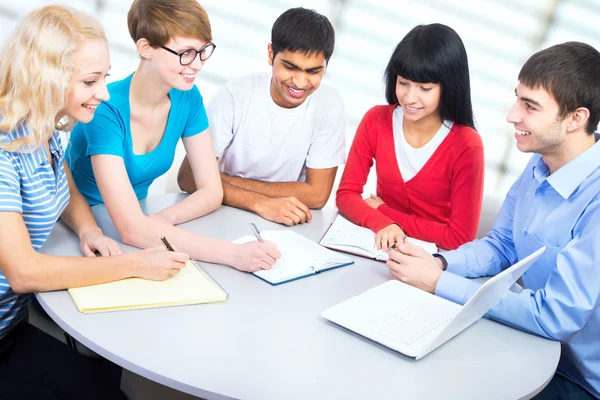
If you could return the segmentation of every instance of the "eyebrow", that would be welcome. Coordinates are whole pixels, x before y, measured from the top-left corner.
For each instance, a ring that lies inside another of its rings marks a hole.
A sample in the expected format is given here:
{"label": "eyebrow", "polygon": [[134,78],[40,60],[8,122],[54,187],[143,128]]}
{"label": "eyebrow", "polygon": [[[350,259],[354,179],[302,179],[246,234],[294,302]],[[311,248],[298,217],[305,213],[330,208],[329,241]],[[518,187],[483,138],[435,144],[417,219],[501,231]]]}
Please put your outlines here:
{"label": "eyebrow", "polygon": [[541,108],[543,108],[543,106],[538,102],[528,97],[518,96],[516,89],[515,90],[515,95],[521,100],[532,104],[537,106]]}
{"label": "eyebrow", "polygon": [[286,60],[282,59],[281,61],[290,67],[306,72],[315,72],[323,69],[325,67],[323,66],[319,66],[306,69],[303,69],[296,65]]}

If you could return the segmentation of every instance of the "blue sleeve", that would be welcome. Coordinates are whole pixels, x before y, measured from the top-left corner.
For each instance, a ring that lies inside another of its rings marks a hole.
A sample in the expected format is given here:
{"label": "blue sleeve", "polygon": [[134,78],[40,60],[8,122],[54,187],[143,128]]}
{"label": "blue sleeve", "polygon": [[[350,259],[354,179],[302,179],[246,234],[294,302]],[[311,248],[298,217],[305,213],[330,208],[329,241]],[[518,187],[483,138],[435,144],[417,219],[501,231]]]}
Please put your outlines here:
{"label": "blue sleeve", "polygon": [[[513,218],[516,200],[521,184],[523,175],[521,175],[510,189],[505,199],[492,229],[484,238],[465,244],[453,251],[441,253],[448,265],[443,275],[447,273],[470,278],[491,275],[495,275],[516,262],[518,258],[513,240]],[[436,293],[443,297],[456,298],[457,294],[452,294],[454,283],[446,282],[446,278],[442,277],[436,288]]]}
{"label": "blue sleeve", "polygon": [[186,96],[189,102],[189,114],[182,137],[184,138],[193,136],[208,129],[209,125],[207,114],[203,102],[203,100],[198,88],[195,86],[189,91],[189,97]]}
{"label": "blue sleeve", "polygon": [[15,212],[22,213],[21,185],[19,176],[13,164],[10,155],[6,152],[0,149],[0,212]]}
{"label": "blue sleeve", "polygon": [[[567,342],[585,326],[600,302],[600,277],[597,266],[600,255],[600,226],[597,222],[600,218],[600,199],[596,199],[585,211],[578,223],[579,229],[574,234],[574,238],[557,254],[555,266],[552,270],[544,287],[538,290],[524,289],[518,293],[509,292],[487,313],[488,317],[504,324],[559,341]],[[455,285],[456,302],[463,303],[478,289],[478,284],[450,273],[445,283]],[[459,298],[461,290],[463,298]]]}
{"label": "blue sleeve", "polygon": [[87,156],[102,154],[116,155],[122,157],[124,156],[126,125],[117,109],[112,105],[102,102],[95,112],[94,118],[88,124],[82,124],[87,146],[85,152]]}

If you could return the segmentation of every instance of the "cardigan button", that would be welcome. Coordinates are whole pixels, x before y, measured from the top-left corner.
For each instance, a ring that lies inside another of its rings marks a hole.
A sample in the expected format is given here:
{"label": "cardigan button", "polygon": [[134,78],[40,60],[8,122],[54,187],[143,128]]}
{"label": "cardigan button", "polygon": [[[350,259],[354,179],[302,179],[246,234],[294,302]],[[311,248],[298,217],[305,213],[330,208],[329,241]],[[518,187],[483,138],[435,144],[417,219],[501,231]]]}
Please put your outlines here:
{"label": "cardigan button", "polygon": [[409,205],[407,204],[409,204],[407,200],[405,200],[404,205],[407,206]]}

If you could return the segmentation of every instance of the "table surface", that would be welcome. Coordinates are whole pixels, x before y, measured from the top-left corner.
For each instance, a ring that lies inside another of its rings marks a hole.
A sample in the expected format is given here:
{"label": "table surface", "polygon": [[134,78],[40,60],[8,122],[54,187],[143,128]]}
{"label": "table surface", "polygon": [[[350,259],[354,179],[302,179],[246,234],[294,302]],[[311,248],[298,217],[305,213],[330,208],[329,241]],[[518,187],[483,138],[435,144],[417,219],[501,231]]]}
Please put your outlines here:
{"label": "table surface", "polygon": [[[355,264],[274,287],[249,274],[225,266],[207,263],[202,264],[230,295],[226,303],[160,308],[84,315],[78,311],[66,290],[36,294],[45,311],[68,333],[95,352],[137,374],[183,392],[209,399],[235,398],[242,399],[315,399],[320,398],[375,399],[506,399],[529,398],[541,390],[553,376],[560,356],[559,343],[513,329],[484,318],[421,360],[416,361],[325,320],[320,315],[321,311],[390,279],[385,264],[352,255]],[[314,211],[311,223],[288,228],[266,221],[251,213],[224,206],[213,213],[179,226],[196,233],[230,241],[250,233],[248,221],[256,222],[260,229],[291,229],[315,241],[321,238],[336,214],[334,209]],[[58,223],[41,252],[49,254],[80,255],[78,237],[63,224]],[[145,212],[155,212],[183,199],[183,194],[150,196],[141,202]],[[103,205],[93,207],[93,212],[106,235],[120,239]],[[125,251],[135,251],[130,246],[123,246]]]}

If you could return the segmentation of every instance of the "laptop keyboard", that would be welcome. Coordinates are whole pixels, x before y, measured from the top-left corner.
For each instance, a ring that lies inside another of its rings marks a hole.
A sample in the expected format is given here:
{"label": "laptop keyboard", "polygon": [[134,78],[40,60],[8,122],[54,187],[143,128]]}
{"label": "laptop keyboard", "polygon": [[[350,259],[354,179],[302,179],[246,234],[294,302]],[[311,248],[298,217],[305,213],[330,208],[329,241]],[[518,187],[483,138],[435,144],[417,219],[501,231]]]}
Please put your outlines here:
{"label": "laptop keyboard", "polygon": [[453,304],[444,304],[440,302],[425,302],[423,303],[416,303],[387,313],[385,317],[374,322],[369,326],[370,330],[378,334],[394,341],[402,346],[409,346],[423,336],[445,323],[450,321],[457,313],[457,307]]}

